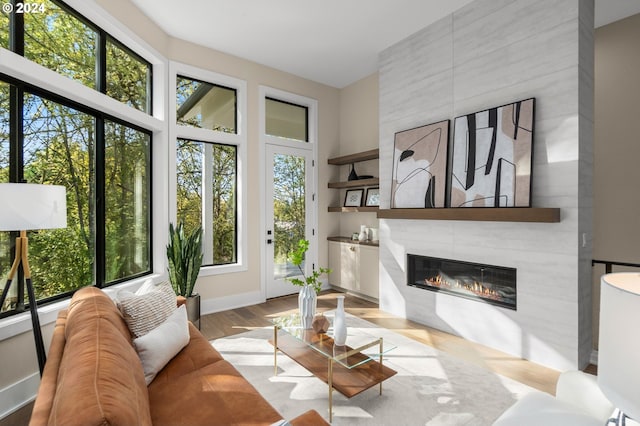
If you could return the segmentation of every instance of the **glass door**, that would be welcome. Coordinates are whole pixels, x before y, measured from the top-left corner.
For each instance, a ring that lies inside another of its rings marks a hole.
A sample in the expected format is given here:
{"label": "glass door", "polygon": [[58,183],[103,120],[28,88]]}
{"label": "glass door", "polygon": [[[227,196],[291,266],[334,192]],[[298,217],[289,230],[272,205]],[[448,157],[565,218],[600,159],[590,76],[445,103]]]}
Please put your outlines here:
{"label": "glass door", "polygon": [[[266,239],[266,297],[271,298],[296,293],[300,290],[284,278],[300,276],[301,272],[299,268],[288,261],[288,254],[296,248],[299,240],[306,239],[311,241],[313,217],[312,152],[306,149],[275,145],[266,145]],[[312,269],[309,260],[315,256],[311,247],[307,254],[307,258],[301,267],[305,272]]]}

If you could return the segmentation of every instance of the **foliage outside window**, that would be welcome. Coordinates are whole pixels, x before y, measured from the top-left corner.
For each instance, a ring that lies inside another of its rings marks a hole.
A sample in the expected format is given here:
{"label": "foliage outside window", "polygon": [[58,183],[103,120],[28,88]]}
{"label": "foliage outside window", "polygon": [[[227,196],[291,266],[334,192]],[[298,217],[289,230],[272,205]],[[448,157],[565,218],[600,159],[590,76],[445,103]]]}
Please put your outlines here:
{"label": "foliage outside window", "polygon": [[[9,85],[0,80],[0,183],[4,183],[9,182],[9,157],[10,153],[9,136],[9,121],[10,117],[9,102]],[[0,280],[3,280],[8,274],[12,263],[11,248],[11,237],[9,232],[0,232]],[[0,313],[4,309],[0,305]]]}
{"label": "foliage outside window", "polygon": [[[80,287],[93,284],[102,287],[151,272],[151,132],[111,117],[102,111],[83,105],[80,97],[71,101],[44,91],[25,82],[0,75],[0,182],[22,182],[64,185],[67,190],[67,228],[29,232],[29,257],[35,293],[39,301],[44,302],[62,297]],[[59,1],[37,0],[31,4],[42,5],[38,13],[23,13],[24,23],[17,19],[9,33],[9,19],[4,13],[0,17],[0,44],[49,69],[108,95],[126,105],[151,113],[151,65]],[[0,272],[5,278],[13,260],[12,247],[15,234],[0,232]],[[14,313],[12,305],[0,306],[0,317]],[[9,121],[10,114],[23,122]],[[15,42],[24,38],[23,46]]]}
{"label": "foliage outside window", "polygon": [[177,222],[183,221],[186,233],[190,233],[200,225],[203,229],[203,266],[237,263],[237,176],[237,150],[235,146],[195,141],[184,139],[178,139],[176,168],[177,186]]}
{"label": "foliage outside window", "polygon": [[24,181],[31,183],[64,185],[67,189],[67,228],[29,232],[29,256],[35,293],[38,299],[44,299],[62,293],[66,293],[95,282],[93,258],[95,243],[95,205],[93,201],[95,184],[95,119],[90,115],[26,92],[24,96],[24,149]]}
{"label": "foliage outside window", "polygon": [[151,138],[148,134],[107,120],[105,134],[105,205],[106,279],[107,283],[148,272],[150,268],[150,201],[149,196],[151,192],[149,177],[150,151]]}
{"label": "foliage outside window", "polygon": [[180,76],[176,78],[176,110],[177,124],[229,133],[237,133],[237,94],[235,89]]}
{"label": "foliage outside window", "polygon": [[9,48],[9,33],[10,21],[9,14],[4,11],[0,11],[0,47],[7,49]]}
{"label": "foliage outside window", "polygon": [[306,177],[304,157],[291,155],[277,154],[274,158],[273,171],[274,187],[273,201],[274,215],[277,219],[274,223],[274,236],[277,243],[274,247],[276,251],[274,255],[277,264],[287,264],[288,257],[298,246],[299,241],[305,239],[306,214],[305,203],[305,181]]}
{"label": "foliage outside window", "polygon": [[137,109],[147,113],[151,113],[150,96],[151,73],[149,65],[139,58],[133,53],[109,37],[106,43],[106,69],[107,95]]}
{"label": "foliage outside window", "polygon": [[91,88],[98,89],[97,63],[98,57],[98,34],[97,30],[60,7],[57,3],[47,0],[35,0],[36,4],[43,4],[44,13],[24,13],[24,56],[29,59],[60,74],[73,79]]}
{"label": "foliage outside window", "polygon": [[[122,45],[103,31],[77,15],[61,2],[46,0],[37,0],[28,3],[33,7],[40,5],[38,13],[24,13],[24,56],[29,59],[60,74],[75,80],[91,88],[98,90],[123,103],[147,113],[151,113],[151,65]],[[101,55],[103,47],[105,54]]]}

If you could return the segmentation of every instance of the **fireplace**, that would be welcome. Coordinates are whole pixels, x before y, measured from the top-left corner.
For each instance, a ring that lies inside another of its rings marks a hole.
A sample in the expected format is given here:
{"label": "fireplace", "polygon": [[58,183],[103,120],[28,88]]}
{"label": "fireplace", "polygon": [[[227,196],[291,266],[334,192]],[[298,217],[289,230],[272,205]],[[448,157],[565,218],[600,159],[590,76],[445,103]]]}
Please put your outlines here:
{"label": "fireplace", "polygon": [[516,310],[516,269],[512,268],[430,257],[407,254],[407,284],[411,286],[432,291],[445,293],[511,309]]}

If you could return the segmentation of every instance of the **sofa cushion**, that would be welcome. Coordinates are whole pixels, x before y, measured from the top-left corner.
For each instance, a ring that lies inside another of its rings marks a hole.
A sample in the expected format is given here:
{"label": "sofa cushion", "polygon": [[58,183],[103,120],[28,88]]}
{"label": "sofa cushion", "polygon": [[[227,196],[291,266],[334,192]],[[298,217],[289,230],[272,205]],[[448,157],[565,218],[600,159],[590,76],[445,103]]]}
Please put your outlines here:
{"label": "sofa cushion", "polygon": [[166,321],[145,335],[134,340],[134,346],[140,358],[143,368],[147,385],[151,383],[159,371],[179,352],[187,345],[190,339],[188,325],[186,306],[183,305],[177,309],[168,317]]}
{"label": "sofa cushion", "polygon": [[212,346],[196,328],[192,323],[189,323],[189,329],[190,339],[188,345],[181,350],[158,374],[150,385],[150,392],[153,387],[162,386],[172,382],[182,376],[197,370],[207,365],[215,363],[223,359],[222,355]]}
{"label": "sofa cushion", "polygon": [[135,293],[125,292],[118,293],[118,306],[129,328],[135,337],[140,337],[146,334],[163,323],[176,308],[176,296],[171,286],[167,281],[156,285],[143,286],[140,291]]}
{"label": "sofa cushion", "polygon": [[175,425],[176,413],[180,413],[180,424],[193,426],[221,424],[228,425],[269,425],[283,418],[234,367],[224,359],[174,379],[169,383],[165,383],[161,386],[157,386],[155,380],[149,388],[149,393],[152,421],[155,426],[170,425]]}
{"label": "sofa cushion", "polygon": [[151,425],[148,395],[141,364],[132,344],[127,326],[115,305],[107,295],[95,287],[86,287],[77,291],[71,301],[67,316],[65,331],[66,342],[57,374],[56,393],[54,397],[48,423],[62,425]]}

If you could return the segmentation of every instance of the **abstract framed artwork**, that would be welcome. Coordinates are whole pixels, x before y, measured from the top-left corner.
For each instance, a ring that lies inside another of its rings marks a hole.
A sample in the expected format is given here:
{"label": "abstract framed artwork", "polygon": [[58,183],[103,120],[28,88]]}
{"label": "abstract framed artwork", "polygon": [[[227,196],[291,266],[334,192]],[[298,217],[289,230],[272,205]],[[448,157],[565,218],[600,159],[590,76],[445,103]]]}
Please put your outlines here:
{"label": "abstract framed artwork", "polygon": [[391,208],[428,208],[445,207],[447,172],[449,119],[435,123],[426,125],[396,133],[394,140],[394,153],[391,190]]}
{"label": "abstract framed artwork", "polygon": [[365,206],[370,207],[379,206],[379,189],[380,188],[377,187],[373,188],[368,188],[366,193],[365,202]]}
{"label": "abstract framed artwork", "polygon": [[449,207],[530,207],[533,133],[535,98],[530,98],[505,105],[458,117],[454,121],[454,133],[452,151],[451,178],[449,196]]}
{"label": "abstract framed artwork", "polygon": [[344,207],[359,207],[361,206],[364,193],[364,189],[352,189],[346,191]]}

